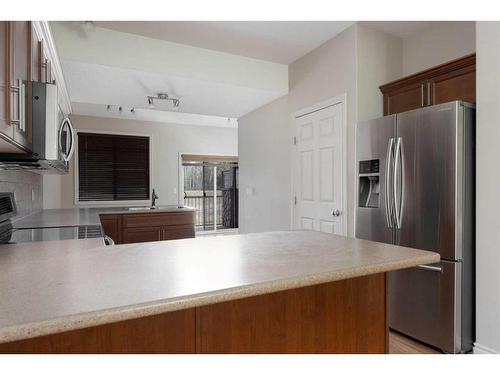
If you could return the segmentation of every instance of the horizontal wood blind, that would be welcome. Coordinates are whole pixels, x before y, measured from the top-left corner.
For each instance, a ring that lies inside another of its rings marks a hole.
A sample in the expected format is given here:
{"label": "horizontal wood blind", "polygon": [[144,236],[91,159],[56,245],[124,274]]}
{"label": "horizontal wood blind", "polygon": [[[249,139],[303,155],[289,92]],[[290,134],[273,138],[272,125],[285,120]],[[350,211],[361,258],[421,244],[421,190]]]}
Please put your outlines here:
{"label": "horizontal wood blind", "polygon": [[78,132],[79,197],[79,201],[104,201],[127,200],[144,200],[149,199],[149,137],[104,134],[84,133]]}

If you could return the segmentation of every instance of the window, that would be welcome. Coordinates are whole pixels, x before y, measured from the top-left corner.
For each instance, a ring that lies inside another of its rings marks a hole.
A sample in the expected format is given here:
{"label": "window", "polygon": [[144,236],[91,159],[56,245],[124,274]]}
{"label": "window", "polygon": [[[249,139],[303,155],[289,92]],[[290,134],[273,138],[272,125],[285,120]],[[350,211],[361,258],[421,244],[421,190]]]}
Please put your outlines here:
{"label": "window", "polygon": [[99,134],[78,132],[78,202],[103,201],[133,201],[149,199],[150,179],[149,161],[150,157],[149,137],[105,134]]}
{"label": "window", "polygon": [[238,228],[238,158],[229,156],[189,155],[181,155],[183,170],[183,175],[184,205],[196,208],[197,212],[195,225],[197,231],[212,231],[216,230]]}

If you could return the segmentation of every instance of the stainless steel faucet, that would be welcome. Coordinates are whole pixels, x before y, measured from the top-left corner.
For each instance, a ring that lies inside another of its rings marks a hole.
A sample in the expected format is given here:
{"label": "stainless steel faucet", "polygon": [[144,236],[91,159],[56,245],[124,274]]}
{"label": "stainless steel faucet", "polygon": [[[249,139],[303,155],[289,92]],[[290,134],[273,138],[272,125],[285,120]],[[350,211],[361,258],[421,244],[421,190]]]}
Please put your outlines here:
{"label": "stainless steel faucet", "polygon": [[154,208],[156,207],[156,200],[159,198],[157,194],[156,194],[154,189],[152,190],[151,201],[152,199],[151,207]]}

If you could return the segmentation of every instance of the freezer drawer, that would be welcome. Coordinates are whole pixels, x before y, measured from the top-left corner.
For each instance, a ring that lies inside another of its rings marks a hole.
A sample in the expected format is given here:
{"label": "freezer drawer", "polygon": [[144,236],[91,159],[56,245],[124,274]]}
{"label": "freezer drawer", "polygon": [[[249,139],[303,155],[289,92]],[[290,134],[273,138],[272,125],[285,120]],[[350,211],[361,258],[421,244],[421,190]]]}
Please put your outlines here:
{"label": "freezer drawer", "polygon": [[455,353],[463,351],[461,339],[461,291],[462,264],[458,262],[442,261],[432,265],[391,272],[389,276],[390,310],[390,327],[395,330],[450,353]]}

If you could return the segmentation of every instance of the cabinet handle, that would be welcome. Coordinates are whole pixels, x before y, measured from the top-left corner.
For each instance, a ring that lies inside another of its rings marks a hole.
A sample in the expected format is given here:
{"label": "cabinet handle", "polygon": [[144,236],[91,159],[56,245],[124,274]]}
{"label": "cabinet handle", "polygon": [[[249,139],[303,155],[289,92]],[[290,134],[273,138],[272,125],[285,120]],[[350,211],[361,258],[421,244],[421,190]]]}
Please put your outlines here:
{"label": "cabinet handle", "polygon": [[431,100],[431,83],[429,82],[427,82],[427,105],[432,105]]}
{"label": "cabinet handle", "polygon": [[46,58],[44,58],[44,62],[42,63],[42,67],[44,70],[44,82],[47,83],[51,83],[50,80],[51,77],[49,77],[50,71],[50,61]]}
{"label": "cabinet handle", "polygon": [[421,86],[421,106],[423,107],[425,106],[424,99],[424,83],[422,83]]}
{"label": "cabinet handle", "polygon": [[[22,80],[17,80],[17,86],[11,86],[11,90],[12,96],[17,95],[17,100],[12,100],[11,109],[11,114],[17,113],[17,115],[14,119],[12,115],[11,116],[11,124],[18,125],[19,129],[24,132],[25,131],[24,110],[24,104],[25,86]],[[16,105],[17,111],[14,111],[14,102]]]}

